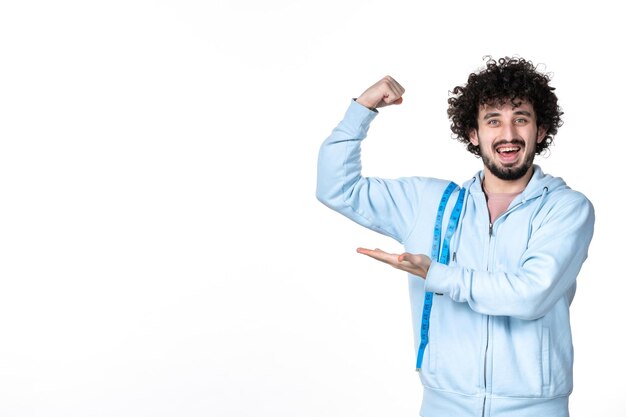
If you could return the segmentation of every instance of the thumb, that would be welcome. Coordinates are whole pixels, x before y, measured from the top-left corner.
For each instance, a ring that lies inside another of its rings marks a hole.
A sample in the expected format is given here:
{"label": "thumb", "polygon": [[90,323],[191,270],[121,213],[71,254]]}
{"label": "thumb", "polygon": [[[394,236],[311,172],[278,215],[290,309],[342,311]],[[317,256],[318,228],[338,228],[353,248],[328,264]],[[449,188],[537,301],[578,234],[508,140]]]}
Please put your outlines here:
{"label": "thumb", "polygon": [[419,264],[419,260],[418,256],[410,253],[404,253],[398,256],[398,261],[401,262],[407,262],[410,264],[414,266],[418,266]]}
{"label": "thumb", "polygon": [[395,105],[399,105],[402,104],[403,100],[402,96],[401,98],[400,96],[398,99],[391,103],[391,104]]}

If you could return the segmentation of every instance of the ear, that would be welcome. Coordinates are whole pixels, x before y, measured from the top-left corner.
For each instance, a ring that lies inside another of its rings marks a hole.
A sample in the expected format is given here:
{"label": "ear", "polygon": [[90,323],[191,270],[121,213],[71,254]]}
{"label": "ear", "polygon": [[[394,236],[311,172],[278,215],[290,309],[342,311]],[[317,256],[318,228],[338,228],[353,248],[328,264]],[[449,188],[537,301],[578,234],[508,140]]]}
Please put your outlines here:
{"label": "ear", "polygon": [[470,142],[475,146],[479,146],[478,136],[477,129],[471,129],[469,132],[469,134]]}
{"label": "ear", "polygon": [[538,129],[537,136],[537,143],[541,143],[545,138],[546,137],[547,131],[545,127],[540,126]]}

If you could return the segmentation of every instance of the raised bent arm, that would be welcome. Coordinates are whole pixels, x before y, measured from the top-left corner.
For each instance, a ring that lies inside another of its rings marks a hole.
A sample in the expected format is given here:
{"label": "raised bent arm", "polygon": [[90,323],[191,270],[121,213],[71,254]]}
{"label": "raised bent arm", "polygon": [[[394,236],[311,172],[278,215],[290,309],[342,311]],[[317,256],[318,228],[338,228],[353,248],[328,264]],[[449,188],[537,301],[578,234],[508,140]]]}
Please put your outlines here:
{"label": "raised bent arm", "polygon": [[402,242],[413,225],[418,204],[417,198],[422,180],[418,178],[405,178],[390,180],[361,176],[361,142],[366,136],[371,122],[378,114],[353,100],[343,119],[321,146],[318,159],[317,198],[325,205],[364,226]]}

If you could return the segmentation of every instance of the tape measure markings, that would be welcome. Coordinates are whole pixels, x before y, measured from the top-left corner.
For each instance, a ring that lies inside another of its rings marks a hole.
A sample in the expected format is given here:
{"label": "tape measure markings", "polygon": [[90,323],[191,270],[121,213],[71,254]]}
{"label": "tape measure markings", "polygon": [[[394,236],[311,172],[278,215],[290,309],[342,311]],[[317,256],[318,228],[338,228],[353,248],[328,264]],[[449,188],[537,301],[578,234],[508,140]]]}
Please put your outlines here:
{"label": "tape measure markings", "polygon": [[[451,195],[458,187],[455,183],[450,182],[443,194],[439,205],[433,235],[433,241],[431,253],[431,259],[436,260],[443,264],[448,264],[449,258],[450,240],[458,225],[459,220],[466,189],[461,188],[457,199],[452,211],[442,246],[441,245],[442,225],[444,213],[449,199]],[[431,309],[432,311],[433,296],[433,292],[425,292],[424,302],[420,332],[420,347],[419,345],[416,367],[417,372],[421,370],[425,349],[428,343],[428,337]]]}

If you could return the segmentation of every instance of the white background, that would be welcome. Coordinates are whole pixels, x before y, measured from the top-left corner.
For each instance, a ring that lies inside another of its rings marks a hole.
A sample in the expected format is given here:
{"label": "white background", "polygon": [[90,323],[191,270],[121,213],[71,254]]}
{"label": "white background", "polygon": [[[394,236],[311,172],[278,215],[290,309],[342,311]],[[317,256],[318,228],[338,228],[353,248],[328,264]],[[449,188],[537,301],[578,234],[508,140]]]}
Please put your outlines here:
{"label": "white background", "polygon": [[548,157],[537,162],[588,196],[596,207],[596,232],[571,310],[576,354],[572,417],[626,415],[623,349],[624,290],[623,251],[624,91],[623,15],[612,2],[509,2],[457,1],[420,3],[405,1],[126,1],[2,1],[0,11],[0,417],[45,416],[417,416],[422,390],[413,368],[414,354],[405,274],[354,253],[357,246],[402,250],[397,243],[353,224],[315,200],[316,159],[319,145],[341,118],[351,99],[388,73],[406,87],[404,105],[382,110],[363,149],[364,174],[386,177],[424,175],[464,182],[482,166],[450,134],[446,115],[448,90],[465,82],[468,74],[482,66],[484,56],[520,55],[550,71],[566,120]]}

